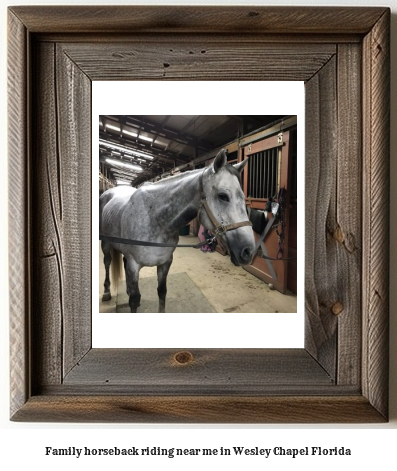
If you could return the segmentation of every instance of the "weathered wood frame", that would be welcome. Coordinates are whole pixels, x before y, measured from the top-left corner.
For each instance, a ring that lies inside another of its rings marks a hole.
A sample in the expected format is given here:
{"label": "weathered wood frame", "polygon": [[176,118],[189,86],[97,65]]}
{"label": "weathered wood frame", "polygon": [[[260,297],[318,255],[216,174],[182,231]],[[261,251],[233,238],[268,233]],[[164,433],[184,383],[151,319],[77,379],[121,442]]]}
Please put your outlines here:
{"label": "weathered wood frame", "polygon": [[[385,8],[222,7],[91,7],[13,7],[9,9],[9,124],[11,364],[11,419],[17,421],[136,422],[237,422],[298,423],[325,422],[383,422],[388,418],[388,216],[389,164],[389,10]],[[90,189],[84,187],[90,176],[91,135],[90,120],[91,80],[305,80],[306,88],[306,348],[301,350],[194,350],[181,352],[178,346],[171,350],[92,350],[91,341]]]}

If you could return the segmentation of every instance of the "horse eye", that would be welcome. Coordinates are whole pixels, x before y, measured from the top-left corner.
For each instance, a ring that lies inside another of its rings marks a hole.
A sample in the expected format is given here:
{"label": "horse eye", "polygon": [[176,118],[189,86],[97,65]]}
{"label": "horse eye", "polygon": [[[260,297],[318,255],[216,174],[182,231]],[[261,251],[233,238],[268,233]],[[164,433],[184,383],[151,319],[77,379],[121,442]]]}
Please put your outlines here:
{"label": "horse eye", "polygon": [[223,193],[219,193],[218,196],[219,200],[220,200],[224,202],[229,202],[229,198],[227,194]]}

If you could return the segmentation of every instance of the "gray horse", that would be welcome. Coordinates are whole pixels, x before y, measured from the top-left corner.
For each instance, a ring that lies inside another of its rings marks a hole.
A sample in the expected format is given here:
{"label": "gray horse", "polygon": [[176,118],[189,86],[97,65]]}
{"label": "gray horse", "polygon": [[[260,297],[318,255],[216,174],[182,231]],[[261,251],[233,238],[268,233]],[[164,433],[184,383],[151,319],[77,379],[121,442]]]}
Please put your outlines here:
{"label": "gray horse", "polygon": [[174,246],[152,247],[111,242],[102,239],[102,248],[106,273],[102,301],[111,300],[109,272],[110,264],[113,258],[114,283],[117,283],[117,269],[121,264],[121,254],[123,255],[127,290],[131,312],[136,312],[141,298],[138,285],[140,269],[144,266],[157,266],[159,306],[159,312],[165,312],[166,286],[167,275],[173,260],[173,253],[179,239],[178,229],[186,225],[199,214],[200,224],[222,239],[228,246],[232,262],[236,265],[250,264],[254,255],[255,245],[253,231],[247,216],[244,197],[240,183],[240,175],[248,159],[234,166],[227,164],[226,150],[222,150],[217,154],[212,165],[204,169],[194,170],[153,183],[146,183],[137,189],[123,186],[112,188],[103,193],[100,198],[100,234],[103,236],[172,245]]}

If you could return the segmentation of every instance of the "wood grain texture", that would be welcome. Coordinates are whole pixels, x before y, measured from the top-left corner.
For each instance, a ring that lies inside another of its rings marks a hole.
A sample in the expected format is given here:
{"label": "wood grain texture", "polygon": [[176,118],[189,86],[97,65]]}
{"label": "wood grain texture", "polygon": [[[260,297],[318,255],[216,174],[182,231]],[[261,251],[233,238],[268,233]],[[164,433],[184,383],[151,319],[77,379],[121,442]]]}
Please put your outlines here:
{"label": "wood grain texture", "polygon": [[10,45],[8,52],[8,112],[9,198],[9,288],[10,318],[10,359],[11,363],[10,386],[11,393],[10,404],[11,414],[15,413],[28,399],[30,393],[29,356],[29,316],[30,312],[29,257],[30,230],[29,217],[29,185],[28,144],[29,140],[26,114],[28,109],[27,56],[29,47],[26,28],[10,13],[8,17],[8,34]]}
{"label": "wood grain texture", "polygon": [[78,388],[85,385],[109,388],[129,385],[134,392],[143,387],[146,393],[153,393],[161,390],[166,391],[171,387],[185,393],[204,391],[210,392],[213,388],[222,389],[224,393],[240,390],[242,392],[259,393],[269,386],[282,389],[288,386],[328,386],[334,384],[333,380],[324,370],[304,349],[267,349],[265,356],[263,349],[189,349],[189,362],[179,363],[177,359],[178,349],[93,349],[84,357],[64,379],[63,385]]}
{"label": "wood grain texture", "polygon": [[336,297],[333,301],[333,314],[338,320],[337,336],[338,340],[337,371],[337,385],[359,384],[361,375],[362,336],[361,331],[362,307],[362,286],[363,252],[362,229],[363,222],[362,203],[362,179],[363,171],[362,148],[362,111],[361,98],[362,54],[360,45],[339,45],[337,69],[338,73],[337,104],[337,166],[335,208],[335,215],[332,225],[328,227],[328,236],[337,242],[333,245],[337,257],[335,267],[337,279],[337,290]]}
{"label": "wood grain texture", "polygon": [[59,218],[62,229],[63,258],[62,262],[63,282],[62,296],[64,301],[63,318],[64,337],[63,342],[63,377],[67,374],[77,362],[91,347],[91,309],[92,305],[91,272],[91,203],[92,195],[91,180],[92,159],[91,152],[91,81],[63,51],[61,47],[56,47],[56,84],[57,102],[56,107],[57,119],[56,128],[58,132],[58,159],[59,169],[57,174],[52,174],[52,180],[57,181],[61,198],[62,206]]}
{"label": "wood grain texture", "polygon": [[385,8],[313,7],[233,7],[217,6],[207,7],[181,6],[177,8],[171,8],[167,6],[154,6],[134,7],[133,12],[129,6],[90,6],[72,7],[68,6],[50,7],[40,7],[18,6],[11,9],[32,32],[80,33],[153,33],[184,33],[195,34],[213,32],[218,34],[248,31],[261,34],[286,33],[312,34],[317,33],[323,34],[364,33],[370,31],[375,20],[383,14]]}
{"label": "wood grain texture", "polygon": [[361,50],[359,45],[339,45],[338,53],[306,86],[307,95],[306,146],[306,288],[307,325],[306,347],[334,377],[337,384],[359,384],[361,372],[361,320],[362,222],[361,191],[362,181],[361,86]]}
{"label": "wood grain texture", "polygon": [[125,44],[102,43],[94,44],[68,44],[64,46],[64,51],[79,68],[93,80],[295,80],[306,81],[327,63],[331,56],[336,53],[336,45],[299,44],[263,44],[260,49],[255,42],[242,42],[235,35],[223,36],[217,40],[207,38],[188,44],[172,37],[153,43],[153,37],[135,39]]}
{"label": "wood grain texture", "polygon": [[193,397],[176,395],[170,396],[141,397],[132,395],[102,396],[93,394],[88,396],[84,395],[44,396],[32,397],[30,401],[18,411],[12,420],[21,421],[93,423],[116,423],[120,422],[135,423],[227,423],[231,424],[244,423],[322,423],[326,422],[339,423],[378,423],[386,420],[377,412],[365,398],[351,395],[338,397],[328,396],[318,397],[314,396],[254,397],[238,396],[234,397],[216,396],[198,396]]}
{"label": "wood grain texture", "polygon": [[91,344],[91,244],[91,187],[86,183],[91,181],[91,175],[90,80],[52,43],[38,43],[35,47],[35,55],[37,62],[34,96],[36,101],[34,126],[36,163],[34,179],[36,186],[34,207],[38,209],[34,221],[34,231],[37,235],[34,256],[34,270],[39,276],[33,280],[36,319],[34,323],[33,347],[36,353],[35,375],[36,385],[51,384],[60,384],[63,377],[90,348]]}
{"label": "wood grain texture", "polygon": [[363,209],[366,216],[363,225],[363,235],[365,239],[363,277],[363,318],[362,322],[364,351],[362,370],[363,392],[386,417],[388,409],[388,395],[389,295],[389,167],[390,137],[389,133],[390,101],[390,61],[389,57],[390,39],[389,32],[390,14],[387,10],[364,40],[363,106],[364,110],[363,128],[364,188]]}
{"label": "wood grain texture", "polygon": [[32,171],[36,189],[33,193],[32,207],[35,208],[33,222],[34,243],[33,260],[33,270],[36,275],[32,281],[33,286],[32,293],[34,309],[32,315],[32,349],[36,355],[33,365],[34,389],[40,384],[60,384],[63,376],[62,360],[63,340],[63,314],[64,310],[62,261],[63,257],[62,229],[59,218],[62,197],[59,193],[58,179],[53,177],[58,175],[57,119],[56,115],[55,70],[53,66],[55,58],[54,44],[34,45],[34,52],[37,64],[33,92],[35,100],[32,127],[32,133],[35,137],[33,152],[35,156],[35,164]]}
{"label": "wood grain texture", "polygon": [[323,366],[333,378],[336,374],[337,342],[337,318],[332,312],[332,307],[339,297],[336,249],[337,241],[329,236],[328,232],[335,224],[335,202],[337,163],[336,102],[336,58],[334,57],[306,84],[306,97],[305,196],[305,288],[306,326],[305,345],[308,350]]}
{"label": "wood grain texture", "polygon": [[[10,215],[11,285],[14,289],[11,311],[11,418],[18,421],[171,422],[296,422],[380,422],[387,419],[388,252],[384,248],[388,241],[388,124],[389,10],[382,8],[288,8],[124,7],[13,7],[9,14],[9,69]],[[191,364],[174,365],[174,353],[154,350],[126,352],[90,350],[90,204],[90,194],[85,183],[91,179],[90,146],[90,90],[92,78],[118,80],[235,79],[241,63],[245,68],[244,81],[277,76],[306,81],[307,183],[310,211],[306,210],[307,226],[307,349],[298,352],[242,351],[194,351]],[[299,34],[299,42],[286,41]],[[356,39],[365,34],[363,45]],[[31,264],[30,247],[35,248]],[[31,345],[30,324],[34,327]],[[358,68],[363,58],[362,75]]]}

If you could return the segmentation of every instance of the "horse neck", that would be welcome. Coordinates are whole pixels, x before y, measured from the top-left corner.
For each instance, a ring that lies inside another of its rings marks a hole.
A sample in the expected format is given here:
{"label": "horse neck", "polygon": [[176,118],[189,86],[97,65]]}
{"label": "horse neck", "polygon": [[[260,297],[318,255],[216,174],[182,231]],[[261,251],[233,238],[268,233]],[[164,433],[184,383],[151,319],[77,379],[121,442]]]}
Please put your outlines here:
{"label": "horse neck", "polygon": [[176,176],[178,177],[172,177],[167,181],[163,181],[164,185],[167,184],[167,194],[173,199],[172,204],[178,211],[185,207],[193,204],[198,207],[201,197],[201,188],[200,183],[202,176],[202,170],[195,170]]}
{"label": "horse neck", "polygon": [[[176,177],[172,177],[166,181],[160,183],[168,197],[166,198],[160,198],[158,209],[167,220],[167,225],[170,224],[171,229],[175,229],[189,223],[197,214],[201,197],[201,183],[202,170],[196,170],[188,172]],[[160,218],[164,224],[166,223],[162,216]]]}

